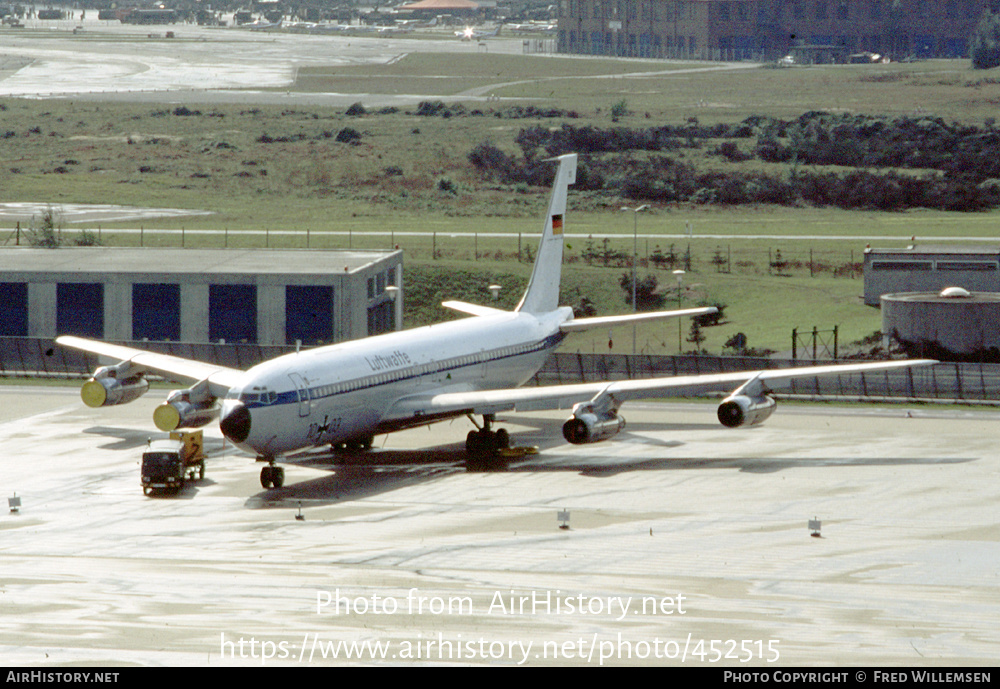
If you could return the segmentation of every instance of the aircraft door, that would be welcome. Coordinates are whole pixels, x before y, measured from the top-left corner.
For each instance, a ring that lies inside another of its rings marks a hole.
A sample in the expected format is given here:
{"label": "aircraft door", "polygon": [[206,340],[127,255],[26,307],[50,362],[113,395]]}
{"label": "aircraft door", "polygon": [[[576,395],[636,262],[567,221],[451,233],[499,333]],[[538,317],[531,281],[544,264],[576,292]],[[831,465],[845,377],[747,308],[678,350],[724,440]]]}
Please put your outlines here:
{"label": "aircraft door", "polygon": [[289,377],[295,385],[298,393],[298,413],[300,417],[307,417],[310,415],[311,407],[309,390],[307,381],[299,374],[295,373],[290,373]]}

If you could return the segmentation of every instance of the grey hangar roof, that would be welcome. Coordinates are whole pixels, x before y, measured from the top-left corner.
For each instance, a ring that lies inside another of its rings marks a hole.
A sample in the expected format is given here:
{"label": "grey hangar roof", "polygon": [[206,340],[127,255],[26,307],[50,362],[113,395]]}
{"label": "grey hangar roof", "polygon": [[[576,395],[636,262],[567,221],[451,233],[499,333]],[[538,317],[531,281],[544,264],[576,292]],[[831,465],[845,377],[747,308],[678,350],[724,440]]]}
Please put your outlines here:
{"label": "grey hangar roof", "polygon": [[316,276],[357,272],[383,261],[395,251],[323,251],[303,249],[202,249],[91,247],[68,247],[53,249],[4,247],[0,251],[0,272],[6,275],[13,273],[50,273],[61,272],[115,274],[172,275],[237,275]]}
{"label": "grey hangar roof", "polygon": [[12,247],[0,248],[0,336],[47,338],[68,334],[121,341],[145,340],[199,343],[224,341],[260,344],[322,344],[359,338],[400,328],[402,321],[402,252],[397,250],[221,249],[74,247],[54,249]]}

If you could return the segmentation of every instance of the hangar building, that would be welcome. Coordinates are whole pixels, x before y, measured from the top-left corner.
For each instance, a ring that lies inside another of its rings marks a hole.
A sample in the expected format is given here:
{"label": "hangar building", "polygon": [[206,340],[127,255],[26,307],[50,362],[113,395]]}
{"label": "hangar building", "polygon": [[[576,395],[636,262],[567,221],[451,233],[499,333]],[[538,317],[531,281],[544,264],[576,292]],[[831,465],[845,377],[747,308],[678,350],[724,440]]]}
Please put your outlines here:
{"label": "hangar building", "polygon": [[847,56],[853,53],[876,53],[897,60],[909,57],[960,57],[968,55],[968,41],[985,8],[993,4],[972,0],[561,0],[559,4],[558,52],[637,57],[697,59],[741,59],[778,58],[799,45],[823,48],[816,57]]}
{"label": "hangar building", "polygon": [[119,341],[158,341],[251,343],[264,345],[301,343],[308,346],[343,341],[399,329],[402,322],[402,251],[353,251],[116,248],[98,247],[48,249],[0,248],[0,336],[49,338],[67,334]]}

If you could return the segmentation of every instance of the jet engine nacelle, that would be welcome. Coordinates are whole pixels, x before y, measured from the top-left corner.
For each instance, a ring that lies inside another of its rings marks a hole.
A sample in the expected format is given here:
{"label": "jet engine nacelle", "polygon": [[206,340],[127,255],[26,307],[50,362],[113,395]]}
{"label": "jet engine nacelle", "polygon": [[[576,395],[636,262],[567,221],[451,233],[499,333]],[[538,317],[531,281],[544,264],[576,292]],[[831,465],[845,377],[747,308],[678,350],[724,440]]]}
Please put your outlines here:
{"label": "jet engine nacelle", "polygon": [[618,434],[625,427],[625,420],[614,412],[599,413],[589,412],[577,413],[563,424],[563,435],[568,442],[575,444],[593,443],[608,439]]}
{"label": "jet engine nacelle", "polygon": [[147,392],[149,388],[149,383],[141,374],[121,379],[115,376],[111,369],[100,369],[81,387],[81,398],[87,406],[96,407],[119,405],[134,401]]}
{"label": "jet engine nacelle", "polygon": [[718,411],[718,419],[724,426],[733,428],[748,425],[755,425],[761,423],[771,416],[776,407],[775,400],[765,395],[754,397],[743,395],[732,395],[721,402]]}
{"label": "jet engine nacelle", "polygon": [[175,390],[169,394],[167,400],[154,410],[153,417],[155,425],[161,430],[167,432],[182,428],[195,428],[207,425],[219,416],[221,410],[213,397],[203,400],[192,400],[191,390]]}

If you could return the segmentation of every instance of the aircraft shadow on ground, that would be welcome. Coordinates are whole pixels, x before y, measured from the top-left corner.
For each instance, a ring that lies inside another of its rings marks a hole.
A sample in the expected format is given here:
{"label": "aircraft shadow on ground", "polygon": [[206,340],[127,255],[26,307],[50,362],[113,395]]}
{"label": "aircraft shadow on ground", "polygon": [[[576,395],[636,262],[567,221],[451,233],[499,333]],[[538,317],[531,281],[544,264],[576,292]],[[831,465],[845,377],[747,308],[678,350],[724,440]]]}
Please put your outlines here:
{"label": "aircraft shadow on ground", "polygon": [[[373,450],[366,452],[307,452],[287,457],[286,464],[330,469],[330,475],[259,493],[247,501],[248,508],[292,507],[298,502],[314,505],[354,500],[386,493],[408,486],[439,480],[462,473],[499,472],[536,473],[567,472],[595,478],[605,478],[628,472],[727,469],[750,473],[773,473],[794,468],[825,468],[859,466],[920,466],[965,463],[977,458],[945,457],[930,458],[873,456],[867,457],[745,457],[713,458],[685,456],[675,452],[668,456],[639,458],[596,456],[581,457],[578,451],[565,444],[557,428],[554,436],[544,423],[536,430],[518,431],[512,434],[513,445],[523,447],[537,445],[540,453],[514,457],[489,456],[474,458],[467,455],[463,443],[416,449]],[[682,447],[684,442],[633,437],[631,441],[640,443],[645,449]],[[637,424],[632,430],[665,431],[661,424]],[[702,430],[719,426],[708,424],[683,426],[688,429]],[[630,441],[627,430],[609,443]]]}
{"label": "aircraft shadow on ground", "polygon": [[155,436],[148,431],[129,428],[123,428],[103,426],[93,426],[82,431],[87,434],[102,436],[111,440],[107,443],[99,446],[99,449],[108,450],[128,450],[147,445],[145,444]]}
{"label": "aircraft shadow on ground", "polygon": [[[99,449],[112,450],[128,450],[143,447],[152,440],[162,439],[166,437],[162,432],[157,431],[151,432],[147,430],[102,426],[93,426],[82,431],[87,434],[101,436],[111,439],[118,439],[99,446]],[[225,451],[226,444],[221,440],[206,437],[203,442],[206,456],[210,456],[217,451]]]}
{"label": "aircraft shadow on ground", "polygon": [[312,506],[356,500],[389,492],[408,486],[433,481],[466,471],[462,465],[452,466],[440,463],[435,466],[423,465],[401,466],[354,465],[342,464],[331,467],[334,471],[329,475],[286,486],[282,488],[264,491],[248,499],[247,506],[252,508],[285,507],[293,506],[297,503],[307,503]]}

